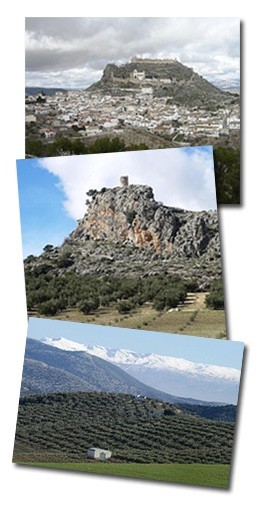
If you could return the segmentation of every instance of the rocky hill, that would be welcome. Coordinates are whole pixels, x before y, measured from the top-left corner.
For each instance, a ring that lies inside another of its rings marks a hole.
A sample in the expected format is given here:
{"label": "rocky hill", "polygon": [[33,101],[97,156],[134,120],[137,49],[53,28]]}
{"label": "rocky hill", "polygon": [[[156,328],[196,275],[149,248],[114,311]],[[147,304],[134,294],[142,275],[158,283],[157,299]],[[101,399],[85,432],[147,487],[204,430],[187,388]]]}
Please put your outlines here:
{"label": "rocky hill", "polygon": [[192,69],[182,64],[176,60],[144,60],[135,58],[129,63],[118,66],[114,64],[108,64],[105,68],[101,79],[86,90],[90,91],[101,90],[107,93],[111,93],[115,95],[124,95],[127,90],[136,91],[141,87],[152,87],[154,97],[161,97],[165,96],[173,98],[173,102],[189,105],[203,104],[228,101],[233,99],[233,95],[228,92],[221,90],[210,83]]}
{"label": "rocky hill", "polygon": [[201,287],[216,278],[221,278],[221,260],[217,211],[190,211],[166,206],[159,202],[155,201],[152,188],[144,185],[129,185],[112,188],[104,188],[99,191],[90,190],[87,195],[87,212],[79,222],[76,228],[64,242],[62,246],[45,248],[45,252],[38,257],[28,257],[25,261],[26,268],[32,270],[43,265],[53,269],[58,274],[74,271],[79,274],[102,275],[114,275],[135,277],[153,275],[166,272],[186,277],[196,277]]}

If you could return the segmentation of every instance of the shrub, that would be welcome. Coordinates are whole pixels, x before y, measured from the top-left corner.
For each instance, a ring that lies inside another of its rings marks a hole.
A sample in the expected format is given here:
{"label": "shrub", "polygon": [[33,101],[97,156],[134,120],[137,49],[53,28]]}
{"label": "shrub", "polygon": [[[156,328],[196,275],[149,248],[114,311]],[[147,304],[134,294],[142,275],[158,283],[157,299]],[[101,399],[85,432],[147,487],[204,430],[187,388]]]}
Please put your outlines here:
{"label": "shrub", "polygon": [[207,307],[213,309],[224,309],[224,301],[223,282],[220,280],[216,280],[211,286],[209,294],[206,297],[205,302]]}
{"label": "shrub", "polygon": [[119,313],[124,314],[128,313],[130,311],[134,308],[134,306],[133,302],[129,301],[122,301],[118,303],[116,307],[119,312]]}
{"label": "shrub", "polygon": [[59,309],[59,304],[57,300],[50,300],[41,304],[40,303],[39,310],[40,314],[47,315],[52,316],[50,315],[55,315]]}
{"label": "shrub", "polygon": [[133,222],[136,216],[136,212],[137,213],[135,210],[131,210],[131,211],[126,212],[126,216],[127,222],[131,225]]}
{"label": "shrub", "polygon": [[50,244],[46,244],[48,245],[45,245],[43,249],[44,253],[49,253],[53,251],[54,247],[54,246]]}
{"label": "shrub", "polygon": [[73,257],[72,259],[69,252],[65,252],[60,258],[57,263],[58,267],[61,268],[65,268],[71,266],[74,262]]}
{"label": "shrub", "polygon": [[91,312],[97,310],[100,304],[99,299],[100,298],[94,297],[89,297],[88,299],[84,300],[79,304],[79,308],[83,313],[87,315]]}

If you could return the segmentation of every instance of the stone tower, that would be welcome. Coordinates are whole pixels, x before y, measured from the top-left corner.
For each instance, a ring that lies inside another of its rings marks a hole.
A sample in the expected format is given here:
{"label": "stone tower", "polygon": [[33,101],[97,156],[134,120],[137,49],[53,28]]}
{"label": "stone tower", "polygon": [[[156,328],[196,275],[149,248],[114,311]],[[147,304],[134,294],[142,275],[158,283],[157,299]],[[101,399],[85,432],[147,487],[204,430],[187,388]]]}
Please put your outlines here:
{"label": "stone tower", "polygon": [[120,179],[120,186],[123,187],[128,187],[129,183],[128,176],[121,176]]}

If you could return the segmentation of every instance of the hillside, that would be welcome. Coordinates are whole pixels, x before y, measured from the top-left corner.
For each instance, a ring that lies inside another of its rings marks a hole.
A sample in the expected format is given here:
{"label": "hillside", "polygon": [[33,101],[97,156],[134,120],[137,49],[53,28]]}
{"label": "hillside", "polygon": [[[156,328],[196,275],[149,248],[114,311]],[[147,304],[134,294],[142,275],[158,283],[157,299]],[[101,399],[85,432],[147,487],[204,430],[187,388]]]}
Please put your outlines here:
{"label": "hillside", "polygon": [[86,91],[93,91],[100,90],[106,93],[117,95],[125,95],[128,89],[131,92],[140,88],[153,87],[153,95],[156,97],[171,97],[174,103],[178,103],[190,106],[201,104],[203,105],[229,101],[233,98],[231,94],[223,91],[211,84],[192,69],[182,64],[176,60],[157,60],[133,59],[131,62],[118,66],[114,64],[107,64],[103,72],[102,79],[89,87]]}
{"label": "hillside", "polygon": [[216,406],[205,405],[207,406],[185,403],[181,403],[181,409],[187,411],[191,412],[191,413],[209,420],[232,422],[235,422],[236,418],[237,411],[237,407],[231,404],[227,405],[221,405]]}
{"label": "hillside", "polygon": [[202,403],[202,401],[183,398],[165,393],[155,389],[142,383],[115,365],[100,358],[81,351],[75,352],[63,351],[57,348],[43,343],[33,339],[27,339],[21,389],[21,396],[36,394],[42,394],[60,392],[67,393],[80,391],[85,392],[95,391],[113,393],[120,393],[147,396],[170,403],[181,402]]}
{"label": "hillside", "polygon": [[59,394],[25,397],[20,400],[13,460],[17,462],[21,461],[60,462],[85,461],[88,447],[94,446],[106,448],[112,451],[112,462],[157,463],[215,463],[230,464],[234,430],[234,425],[230,423],[215,422],[197,417],[182,411],[179,407],[154,400],[135,397],[131,395],[96,393],[85,393]]}
{"label": "hillside", "polygon": [[26,87],[25,88],[25,95],[29,96],[32,95],[43,94],[46,96],[51,96],[59,92],[62,93],[66,93],[68,89],[64,89],[59,87],[45,88],[47,87],[40,87],[34,86],[36,87],[28,86]]}
{"label": "hillside", "polygon": [[[196,317],[199,309],[186,321],[182,313],[177,323],[176,316],[171,315],[165,325],[159,323],[160,314],[174,309],[178,311],[190,292],[216,292],[217,300],[213,299],[213,310],[199,316],[199,326],[196,334],[200,336],[225,337],[224,300],[218,218],[217,211],[192,211],[168,206],[156,201],[151,187],[144,185],[133,185],[121,182],[121,186],[88,190],[86,202],[87,211],[70,235],[66,238],[61,246],[46,244],[41,255],[37,256],[30,255],[24,260],[28,312],[34,316],[58,316],[63,320],[86,322],[88,318],[107,325],[121,325],[120,317],[132,312],[136,318],[143,310],[144,316],[140,327],[135,320],[128,327],[138,328],[147,325],[152,329],[174,333],[184,330]],[[214,309],[222,311],[221,315],[213,316]],[[99,322],[99,310],[102,316]]]}

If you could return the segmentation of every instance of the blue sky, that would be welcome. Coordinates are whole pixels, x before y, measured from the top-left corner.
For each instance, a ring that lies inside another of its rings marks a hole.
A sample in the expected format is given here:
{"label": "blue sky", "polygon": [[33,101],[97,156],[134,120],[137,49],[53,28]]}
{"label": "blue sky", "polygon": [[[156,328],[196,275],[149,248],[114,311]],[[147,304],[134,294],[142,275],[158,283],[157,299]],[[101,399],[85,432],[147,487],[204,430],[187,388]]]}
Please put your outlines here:
{"label": "blue sky", "polygon": [[120,349],[127,349],[144,353],[153,353],[187,359],[191,361],[241,369],[244,343],[224,340],[208,339],[204,338],[145,331],[141,331],[130,329],[118,328],[45,319],[29,318],[28,337],[38,339],[38,340],[47,336],[56,338],[61,336],[70,340],[91,345],[101,345],[105,347]]}
{"label": "blue sky", "polygon": [[146,184],[152,186],[156,200],[161,201],[165,204],[192,210],[207,210],[216,208],[216,198],[213,155],[212,146],[199,147],[115,153],[35,159],[17,160],[17,168],[24,258],[30,254],[39,254],[47,243],[55,245],[61,244],[66,236],[75,228],[77,219],[82,218],[86,210],[85,201],[87,191],[91,188],[100,189],[104,186],[109,187],[117,186],[121,175],[128,175],[131,184]]}
{"label": "blue sky", "polygon": [[40,254],[44,246],[48,243],[56,245],[60,244],[67,235],[75,228],[76,222],[65,210],[63,204],[64,198],[64,194],[62,190],[58,185],[58,180],[50,173],[46,169],[42,168],[37,160],[17,160],[19,197],[23,250],[24,258],[31,254]]}

